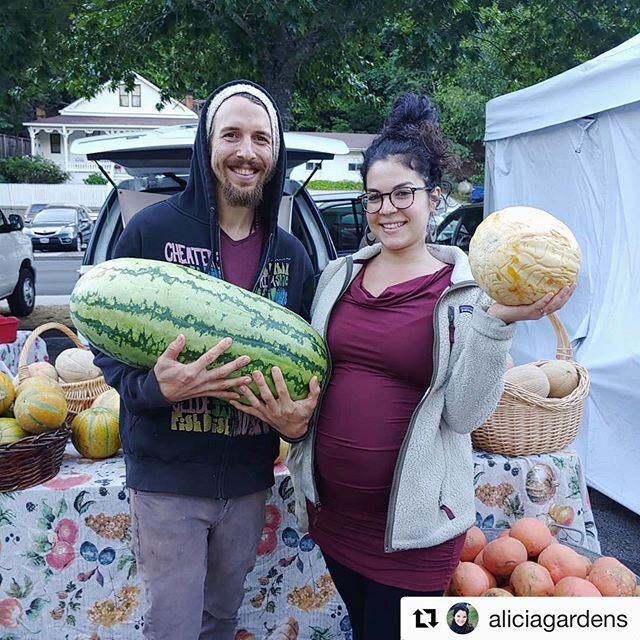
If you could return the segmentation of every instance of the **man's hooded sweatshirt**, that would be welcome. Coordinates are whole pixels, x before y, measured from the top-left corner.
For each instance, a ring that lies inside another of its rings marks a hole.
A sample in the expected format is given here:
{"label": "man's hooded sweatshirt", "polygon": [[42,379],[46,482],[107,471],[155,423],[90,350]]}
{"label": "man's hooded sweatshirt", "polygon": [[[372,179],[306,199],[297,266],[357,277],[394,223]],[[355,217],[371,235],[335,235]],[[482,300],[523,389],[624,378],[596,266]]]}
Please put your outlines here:
{"label": "man's hooded sweatshirt", "polygon": [[[116,388],[121,398],[120,434],[126,465],[128,487],[140,490],[219,498],[237,497],[265,489],[273,484],[273,464],[278,448],[277,433],[258,419],[238,411],[224,401],[204,397],[171,404],[162,395],[153,370],[134,369],[99,352],[94,362],[102,369],[107,383]],[[238,94],[247,85],[262,89],[246,81],[224,85],[211,95],[204,106],[194,145],[189,178],[184,191],[139,212],[126,226],[115,250],[114,257],[137,257],[178,263],[224,279],[224,258],[220,251],[220,231],[216,202],[217,181],[211,169],[207,127],[207,108],[217,93],[238,85]],[[263,198],[257,212],[262,225],[267,226],[260,263],[254,279],[253,292],[272,299],[308,319],[314,284],[313,270],[307,252],[296,238],[278,227],[277,220],[286,169],[286,156],[281,122],[279,151],[273,176],[264,186]],[[208,303],[194,298],[194,310],[201,309]]]}

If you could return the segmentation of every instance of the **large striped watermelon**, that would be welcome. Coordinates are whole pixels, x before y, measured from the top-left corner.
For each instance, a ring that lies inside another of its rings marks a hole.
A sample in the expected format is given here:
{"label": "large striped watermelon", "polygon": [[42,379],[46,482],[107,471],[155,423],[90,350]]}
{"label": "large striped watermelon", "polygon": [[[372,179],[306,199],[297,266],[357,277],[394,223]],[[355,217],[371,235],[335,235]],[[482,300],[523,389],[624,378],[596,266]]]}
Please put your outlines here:
{"label": "large striped watermelon", "polygon": [[233,338],[233,344],[217,362],[216,367],[241,355],[251,356],[251,362],[236,375],[245,375],[257,369],[262,371],[268,383],[272,386],[270,371],[273,366],[280,366],[292,399],[307,397],[309,380],[315,375],[322,382],[327,370],[327,351],[322,337],[305,321],[296,314],[272,301],[193,269],[165,262],[128,258],[120,258],[100,264],[81,277],[71,294],[69,307],[71,317],[77,329],[95,346],[115,359],[135,367],[152,368],[169,343],[180,333],[185,335],[186,343],[180,358],[181,362],[192,362],[227,335]]}

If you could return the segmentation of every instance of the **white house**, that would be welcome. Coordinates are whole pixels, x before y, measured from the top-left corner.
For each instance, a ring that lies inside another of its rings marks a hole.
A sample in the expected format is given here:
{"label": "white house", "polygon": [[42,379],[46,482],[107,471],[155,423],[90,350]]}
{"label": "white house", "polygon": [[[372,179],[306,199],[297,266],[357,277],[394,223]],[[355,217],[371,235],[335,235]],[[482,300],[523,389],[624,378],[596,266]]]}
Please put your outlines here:
{"label": "white house", "polygon": [[349,154],[337,156],[332,160],[326,160],[322,162],[309,162],[296,168],[292,172],[292,178],[301,181],[305,180],[316,165],[320,166],[313,176],[312,180],[345,181],[361,181],[360,168],[362,161],[362,153],[369,145],[376,135],[370,134],[330,132],[308,132],[312,135],[328,137],[343,140],[349,149]]}
{"label": "white house", "polygon": [[[162,103],[160,89],[136,73],[132,92],[122,84],[114,91],[107,82],[98,94],[90,99],[79,99],[58,112],[60,115],[23,123],[27,127],[31,139],[32,153],[54,161],[71,174],[71,183],[79,183],[90,174],[99,171],[93,162],[88,162],[84,156],[76,156],[70,153],[70,144],[73,140],[88,136],[151,129],[167,125],[190,124],[197,121],[198,115],[191,109],[176,100]],[[113,175],[118,176],[119,168],[103,162],[104,167]]]}

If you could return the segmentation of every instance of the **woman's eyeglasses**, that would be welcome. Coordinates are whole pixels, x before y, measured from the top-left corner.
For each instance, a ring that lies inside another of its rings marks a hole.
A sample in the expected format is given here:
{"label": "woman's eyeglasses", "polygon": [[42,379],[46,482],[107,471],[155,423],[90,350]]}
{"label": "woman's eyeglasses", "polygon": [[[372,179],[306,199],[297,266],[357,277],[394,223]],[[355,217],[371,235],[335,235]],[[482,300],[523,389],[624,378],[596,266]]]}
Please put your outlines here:
{"label": "woman's eyeglasses", "polygon": [[388,196],[392,206],[399,210],[408,208],[413,204],[416,191],[423,190],[430,192],[433,189],[429,187],[413,187],[403,186],[386,193],[368,192],[361,195],[358,198],[364,211],[371,214],[379,212],[382,208],[385,196]]}

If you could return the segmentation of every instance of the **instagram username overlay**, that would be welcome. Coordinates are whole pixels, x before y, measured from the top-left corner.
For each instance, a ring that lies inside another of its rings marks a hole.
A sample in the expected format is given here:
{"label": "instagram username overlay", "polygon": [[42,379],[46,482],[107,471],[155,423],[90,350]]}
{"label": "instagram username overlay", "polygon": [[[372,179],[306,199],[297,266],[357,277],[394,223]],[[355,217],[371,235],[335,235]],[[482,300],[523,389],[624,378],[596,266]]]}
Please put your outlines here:
{"label": "instagram username overlay", "polygon": [[555,640],[610,640],[640,640],[640,607],[633,606],[637,600],[625,598],[571,597],[466,598],[456,597],[436,598],[403,598],[401,604],[401,627],[399,637],[403,640],[444,640],[466,635],[472,640],[495,640],[503,637],[512,639],[514,631],[518,633],[518,640],[534,640],[548,638]]}

